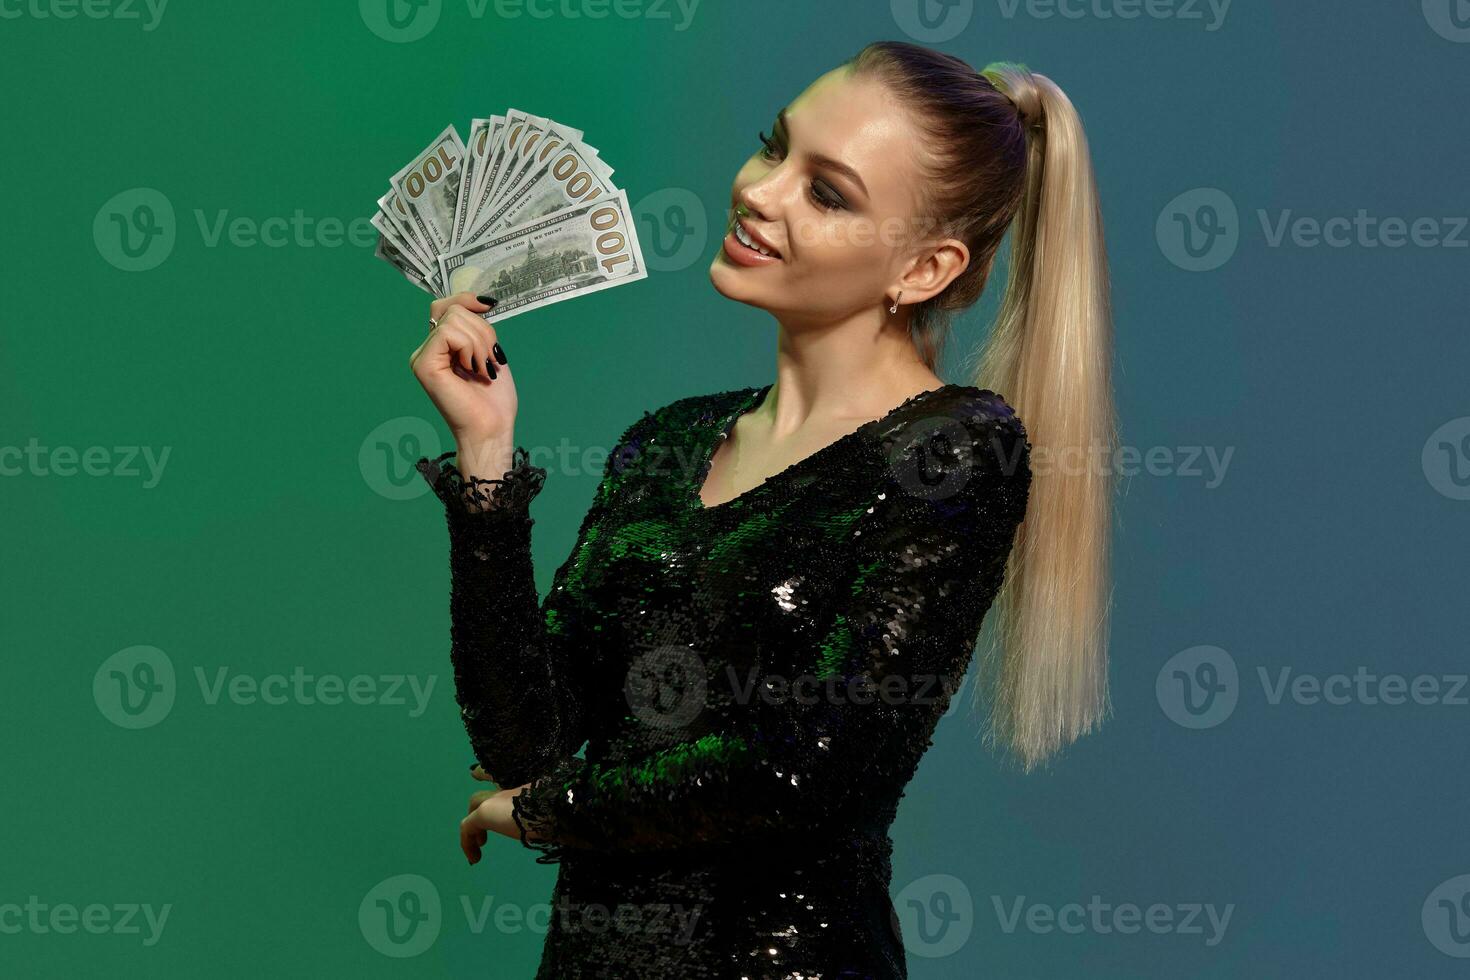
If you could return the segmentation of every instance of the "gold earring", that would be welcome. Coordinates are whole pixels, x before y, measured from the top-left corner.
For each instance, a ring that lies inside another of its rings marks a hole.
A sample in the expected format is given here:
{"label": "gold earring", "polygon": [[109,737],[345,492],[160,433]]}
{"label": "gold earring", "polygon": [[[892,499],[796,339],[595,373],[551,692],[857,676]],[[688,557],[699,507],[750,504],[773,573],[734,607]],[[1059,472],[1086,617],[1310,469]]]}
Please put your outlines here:
{"label": "gold earring", "polygon": [[897,297],[893,302],[889,309],[889,313],[896,313],[898,305],[899,300],[903,292],[900,290]]}

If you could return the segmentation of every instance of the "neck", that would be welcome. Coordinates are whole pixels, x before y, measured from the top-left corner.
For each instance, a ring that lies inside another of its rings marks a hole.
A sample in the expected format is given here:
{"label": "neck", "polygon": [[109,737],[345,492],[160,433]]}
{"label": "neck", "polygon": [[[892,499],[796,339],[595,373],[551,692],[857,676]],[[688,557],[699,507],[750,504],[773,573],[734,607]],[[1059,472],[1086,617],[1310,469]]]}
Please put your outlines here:
{"label": "neck", "polygon": [[757,412],[776,438],[798,430],[809,420],[866,420],[881,416],[910,395],[942,385],[922,359],[909,334],[908,309],[890,315],[885,305],[878,316],[866,311],[846,321],[820,326],[805,324],[794,326],[780,321],[777,346],[776,379]]}

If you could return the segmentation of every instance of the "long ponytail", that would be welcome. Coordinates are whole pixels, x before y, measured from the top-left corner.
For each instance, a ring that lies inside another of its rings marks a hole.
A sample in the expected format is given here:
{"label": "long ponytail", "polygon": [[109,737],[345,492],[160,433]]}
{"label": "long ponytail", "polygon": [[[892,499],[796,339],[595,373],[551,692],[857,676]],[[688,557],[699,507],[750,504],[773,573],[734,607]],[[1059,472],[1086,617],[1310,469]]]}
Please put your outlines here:
{"label": "long ponytail", "polygon": [[937,365],[953,314],[978,300],[1008,231],[1011,241],[1007,280],[996,323],[978,355],[974,384],[1002,394],[1023,421],[1031,447],[1032,480],[1025,519],[1018,529],[1003,584],[984,623],[977,706],[989,702],[988,744],[1008,751],[1028,771],[1095,727],[1112,711],[1107,679],[1112,501],[1115,483],[1112,459],[1118,428],[1111,388],[1112,330],[1107,262],[1096,185],[1086,138],[1077,111],[1058,85],[1018,64],[995,63],[978,72],[960,58],[907,42],[870,43],[847,63],[854,72],[877,77],[914,111],[931,151],[921,195],[928,214],[941,217],[943,233],[967,242],[971,261],[943,292],[912,307],[910,326],[917,348],[931,370]]}
{"label": "long ponytail", "polygon": [[991,737],[1007,743],[1028,769],[1101,723],[1111,710],[1107,673],[1110,596],[1110,543],[1114,485],[1112,461],[1118,427],[1112,395],[1111,368],[1113,345],[1108,268],[1099,203],[1090,155],[1080,118],[1064,92],[1047,77],[1009,63],[995,63],[981,73],[1015,104],[1028,135],[1025,186],[1012,226],[1008,277],[997,320],[981,353],[975,384],[1004,393],[1025,425],[1033,449],[1030,499],[1007,566],[1004,586],[988,616],[989,640],[982,659],[983,688],[991,703]]}

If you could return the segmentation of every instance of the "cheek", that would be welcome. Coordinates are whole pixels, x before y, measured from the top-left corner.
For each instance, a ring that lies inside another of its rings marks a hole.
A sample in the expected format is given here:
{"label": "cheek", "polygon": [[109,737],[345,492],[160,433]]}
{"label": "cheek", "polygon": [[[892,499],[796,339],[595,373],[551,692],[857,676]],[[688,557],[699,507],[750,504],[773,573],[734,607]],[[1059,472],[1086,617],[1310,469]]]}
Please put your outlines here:
{"label": "cheek", "polygon": [[791,230],[794,240],[794,251],[803,266],[829,273],[840,273],[859,283],[888,275],[894,249],[877,235],[871,222],[842,212],[829,216],[813,214],[793,223]]}

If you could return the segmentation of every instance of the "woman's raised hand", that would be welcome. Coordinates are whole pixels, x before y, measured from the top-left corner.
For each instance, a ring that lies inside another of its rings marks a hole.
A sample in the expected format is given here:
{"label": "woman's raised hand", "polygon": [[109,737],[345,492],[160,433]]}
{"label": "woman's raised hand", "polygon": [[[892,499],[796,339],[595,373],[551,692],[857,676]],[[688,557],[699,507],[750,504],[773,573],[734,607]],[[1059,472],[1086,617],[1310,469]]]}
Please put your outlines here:
{"label": "woman's raised hand", "polygon": [[409,358],[410,367],[460,444],[502,441],[513,432],[518,405],[516,386],[493,327],[479,315],[494,307],[466,291],[431,302],[430,317],[438,323]]}

